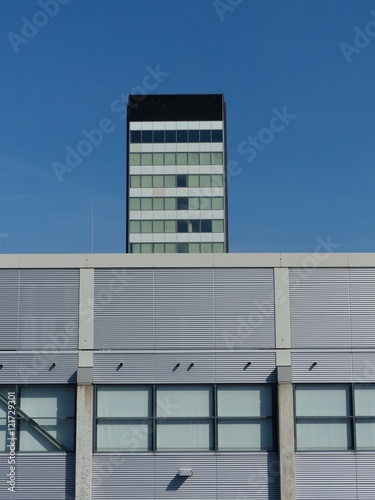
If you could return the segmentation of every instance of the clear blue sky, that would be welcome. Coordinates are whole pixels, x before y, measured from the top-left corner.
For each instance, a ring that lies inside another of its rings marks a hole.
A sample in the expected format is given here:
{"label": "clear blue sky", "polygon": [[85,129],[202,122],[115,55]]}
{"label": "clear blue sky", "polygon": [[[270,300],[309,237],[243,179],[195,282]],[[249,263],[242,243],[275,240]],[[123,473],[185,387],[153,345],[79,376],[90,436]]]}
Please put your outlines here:
{"label": "clear blue sky", "polygon": [[[119,102],[136,88],[138,93],[149,70],[162,72],[157,85],[150,93],[223,93],[227,102],[228,154],[236,175],[230,175],[229,196],[230,252],[287,252],[314,251],[318,238],[332,237],[339,251],[375,251],[374,217],[375,211],[375,21],[374,2],[369,0],[66,0],[57,8],[47,2],[51,13],[43,15],[38,0],[3,1],[0,7],[1,92],[0,97],[0,253],[78,253],[91,251],[91,200],[94,199],[94,252],[123,252],[125,248],[125,153],[125,126]],[[75,147],[84,137],[81,131],[95,129],[103,118],[111,119],[113,129],[72,172],[64,174],[60,183],[51,166],[54,161],[65,163],[66,146]],[[282,113],[285,106],[288,114],[296,116],[281,130],[282,122],[273,120],[275,109]],[[250,150],[249,137],[254,137],[261,151]],[[278,128],[278,132],[263,131],[271,124]],[[369,31],[370,35],[357,35],[356,28]],[[22,18],[40,25],[36,29]]]}

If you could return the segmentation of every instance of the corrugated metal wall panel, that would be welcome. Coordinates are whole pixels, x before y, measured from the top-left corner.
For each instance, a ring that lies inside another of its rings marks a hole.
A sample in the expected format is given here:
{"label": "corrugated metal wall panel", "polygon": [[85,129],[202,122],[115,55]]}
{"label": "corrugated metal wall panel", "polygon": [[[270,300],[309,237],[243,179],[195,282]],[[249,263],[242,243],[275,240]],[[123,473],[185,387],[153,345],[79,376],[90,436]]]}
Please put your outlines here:
{"label": "corrugated metal wall panel", "polygon": [[352,342],[353,347],[374,347],[375,317],[375,269],[368,269],[349,269],[350,302],[351,312]]}
{"label": "corrugated metal wall panel", "polygon": [[356,453],[357,473],[358,500],[374,500],[375,494],[375,476],[374,472],[375,468],[375,453]]}
{"label": "corrugated metal wall panel", "polygon": [[16,353],[0,352],[0,364],[3,365],[0,371],[0,384],[16,384],[17,362],[17,357]]}
{"label": "corrugated metal wall panel", "polygon": [[[155,383],[213,383],[215,380],[215,362],[213,353],[190,353],[185,353],[161,354],[155,354]],[[195,364],[189,369],[191,362]],[[181,365],[176,367],[177,363]]]}
{"label": "corrugated metal wall panel", "polygon": [[[94,368],[93,372],[94,382],[98,384],[103,383],[120,384],[154,383],[154,354],[142,354],[136,353],[132,354],[116,353],[94,353]],[[119,367],[120,363],[124,363],[122,367]]]}
{"label": "corrugated metal wall panel", "polygon": [[99,454],[94,454],[93,459],[93,487],[92,500],[154,500],[154,456],[149,454],[145,455],[131,454],[133,455]]}
{"label": "corrugated metal wall panel", "polygon": [[274,303],[274,285],[272,269],[215,269],[214,278],[215,316],[216,348],[220,349],[224,348],[235,349],[268,348],[275,348]]}
{"label": "corrugated metal wall panel", "polygon": [[331,269],[325,268],[323,269],[290,269],[289,273],[290,287],[290,300],[292,347],[312,348],[317,347],[351,347],[349,292],[348,270],[339,268]]}
{"label": "corrugated metal wall panel", "polygon": [[353,382],[370,383],[375,383],[375,352],[353,352]]}
{"label": "corrugated metal wall panel", "polygon": [[17,475],[15,500],[74,500],[75,480],[75,456],[71,454],[28,454],[24,454],[18,453],[16,466]]}
{"label": "corrugated metal wall panel", "polygon": [[0,337],[1,341],[0,345],[0,349],[4,350],[6,349],[13,350],[17,348],[18,322],[18,312],[19,300],[18,296],[19,288],[19,270],[7,269],[0,269]]}
{"label": "corrugated metal wall panel", "polygon": [[96,269],[94,281],[95,290],[94,321],[94,344],[96,349],[108,349],[112,348],[121,349],[148,349],[153,348],[153,269]]}
{"label": "corrugated metal wall panel", "polygon": [[[294,383],[327,383],[352,382],[352,354],[348,352],[294,352],[292,355],[292,370]],[[316,366],[312,365],[317,362]]]}
{"label": "corrugated metal wall panel", "polygon": [[79,270],[75,269],[21,269],[20,275],[19,337],[19,349],[31,350],[49,348],[53,345],[55,349],[77,349],[78,343],[79,276]]}
{"label": "corrugated metal wall panel", "polygon": [[[155,456],[155,500],[179,499],[216,500],[216,459],[215,455],[189,454],[175,454],[171,455]],[[177,473],[179,468],[192,468],[195,476],[183,479],[179,477]]]}
{"label": "corrugated metal wall panel", "polygon": [[41,353],[19,353],[17,360],[17,383],[22,384],[49,384],[72,383],[76,383],[76,375],[78,363],[78,355],[74,353],[69,354],[63,353],[39,352]]}
{"label": "corrugated metal wall panel", "polygon": [[[216,381],[220,383],[255,383],[276,382],[276,356],[274,352],[264,352],[234,353],[226,352],[226,353],[216,353]],[[246,366],[248,362],[252,362],[250,366]]]}
{"label": "corrugated metal wall panel", "polygon": [[275,453],[256,453],[252,454],[242,454],[218,455],[217,459],[218,495],[218,500],[237,500],[241,499],[272,500],[279,500],[280,496],[279,489],[279,464]]}
{"label": "corrugated metal wall panel", "polygon": [[214,349],[215,345],[214,334],[214,321],[213,316],[191,316],[175,316],[173,317],[155,316],[155,349],[185,349],[190,350],[192,346],[196,349]]}
{"label": "corrugated metal wall panel", "polygon": [[296,500],[357,500],[356,483],[356,470],[355,457],[354,453],[328,453],[297,453],[295,458],[296,470]]}

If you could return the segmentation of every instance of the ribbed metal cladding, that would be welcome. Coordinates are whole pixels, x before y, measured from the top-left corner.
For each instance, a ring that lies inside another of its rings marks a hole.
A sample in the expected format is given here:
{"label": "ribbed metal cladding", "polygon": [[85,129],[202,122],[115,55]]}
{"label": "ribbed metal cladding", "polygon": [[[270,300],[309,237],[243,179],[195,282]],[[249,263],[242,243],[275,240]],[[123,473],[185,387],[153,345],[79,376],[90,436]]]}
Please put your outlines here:
{"label": "ribbed metal cladding", "polygon": [[214,276],[215,320],[216,348],[225,349],[275,348],[274,308],[274,282],[272,269],[215,269]]}
{"label": "ribbed metal cladding", "polygon": [[218,500],[233,500],[246,499],[267,500],[279,500],[280,496],[279,487],[279,465],[276,453],[254,453],[252,454],[234,454],[218,455],[217,462]]}
{"label": "ribbed metal cladding", "polygon": [[295,352],[292,355],[292,371],[294,383],[329,383],[352,382],[352,354],[348,352]]}
{"label": "ribbed metal cladding", "polygon": [[191,349],[192,344],[197,349],[214,349],[213,288],[213,269],[156,269],[154,276],[154,284],[155,336],[155,349],[167,349],[173,347],[177,349]]}
{"label": "ribbed metal cladding", "polygon": [[144,354],[138,353],[130,354],[118,353],[114,352],[112,353],[94,353],[94,369],[93,371],[94,383],[123,384],[154,383],[154,354]]}
{"label": "ribbed metal cladding", "polygon": [[[17,453],[16,472],[16,493],[13,500],[74,500],[75,480],[75,456],[72,454],[63,454],[41,453],[37,454],[31,453],[27,454]],[[3,499],[13,498],[8,496],[0,496]],[[9,465],[7,471],[9,473]]]}
{"label": "ribbed metal cladding", "polygon": [[358,500],[373,500],[375,496],[375,476],[374,472],[375,468],[375,453],[356,453],[357,475]]}
{"label": "ribbed metal cladding", "polygon": [[296,453],[295,461],[296,467],[296,500],[357,500],[356,483],[356,470],[355,457],[354,453],[335,453],[327,452],[325,453]]}
{"label": "ribbed metal cladding", "polygon": [[145,455],[133,454],[129,455],[123,454],[93,454],[93,485],[92,500],[154,500],[154,456],[150,454]]}
{"label": "ribbed metal cladding", "polygon": [[289,273],[290,287],[290,304],[292,347],[315,348],[319,347],[336,348],[351,347],[349,288],[348,270],[339,268],[331,269],[327,268],[321,269],[303,269],[290,269]]}
{"label": "ribbed metal cladding", "polygon": [[375,383],[375,352],[353,352],[353,382],[368,383]]}
{"label": "ribbed metal cladding", "polygon": [[375,269],[355,269],[349,269],[350,304],[351,312],[352,344],[353,348],[368,347],[374,347],[375,317]]}
{"label": "ribbed metal cladding", "polygon": [[59,350],[77,349],[78,343],[79,275],[78,269],[21,269],[20,274],[19,332],[19,349],[27,350],[52,348]]}
{"label": "ribbed metal cladding", "polygon": [[94,281],[95,290],[94,319],[94,344],[96,349],[153,349],[153,269],[96,269]]}
{"label": "ribbed metal cladding", "polygon": [[19,353],[17,359],[17,384],[49,384],[76,383],[76,375],[78,363],[78,355],[75,353],[62,353],[40,352],[34,353]]}
{"label": "ribbed metal cladding", "polygon": [[19,287],[19,270],[3,269],[0,272],[0,329],[1,349],[4,350],[8,349],[13,350],[17,348],[18,322],[18,309],[19,301],[18,297]]}
{"label": "ribbed metal cladding", "polygon": [[216,378],[216,382],[220,383],[257,383],[276,382],[276,361],[274,352],[241,352],[229,353],[217,353],[215,366]]}
{"label": "ribbed metal cladding", "polygon": [[13,384],[16,382],[17,364],[17,357],[16,353],[0,352],[0,362],[3,366],[0,370],[0,384]]}
{"label": "ribbed metal cladding", "polygon": [[155,354],[155,383],[213,383],[215,380],[215,361],[213,353],[180,353]]}

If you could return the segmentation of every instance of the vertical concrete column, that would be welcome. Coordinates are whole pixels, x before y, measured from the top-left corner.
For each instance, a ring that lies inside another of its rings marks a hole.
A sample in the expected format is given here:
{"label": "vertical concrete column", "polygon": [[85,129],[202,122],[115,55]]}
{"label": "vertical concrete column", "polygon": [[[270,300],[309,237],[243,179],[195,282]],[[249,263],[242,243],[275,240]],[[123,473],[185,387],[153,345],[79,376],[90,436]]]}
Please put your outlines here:
{"label": "vertical concrete column", "polygon": [[94,269],[80,269],[80,296],[79,319],[79,347],[77,381],[76,422],[76,500],[91,500],[92,496],[92,443],[93,401],[93,387],[92,383],[93,377],[93,354],[94,340],[93,336],[94,292]]}
{"label": "vertical concrete column", "polygon": [[275,284],[275,318],[276,340],[276,360],[278,383],[278,422],[279,444],[280,476],[280,500],[295,500],[296,496],[295,489],[295,450],[294,427],[294,408],[292,379],[291,352],[290,314],[289,291],[289,270],[285,268],[275,268],[274,272]]}

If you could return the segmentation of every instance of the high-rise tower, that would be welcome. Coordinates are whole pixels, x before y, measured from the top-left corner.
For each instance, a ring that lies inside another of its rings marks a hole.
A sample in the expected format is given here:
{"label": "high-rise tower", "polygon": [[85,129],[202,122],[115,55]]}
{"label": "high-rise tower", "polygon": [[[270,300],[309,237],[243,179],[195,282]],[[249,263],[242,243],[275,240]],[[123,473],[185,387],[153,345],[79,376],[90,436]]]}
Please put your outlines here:
{"label": "high-rise tower", "polygon": [[130,95],[128,103],[127,154],[127,252],[134,253],[221,253],[228,252],[227,219],[226,158],[226,126],[224,97],[220,94],[203,95]]}

